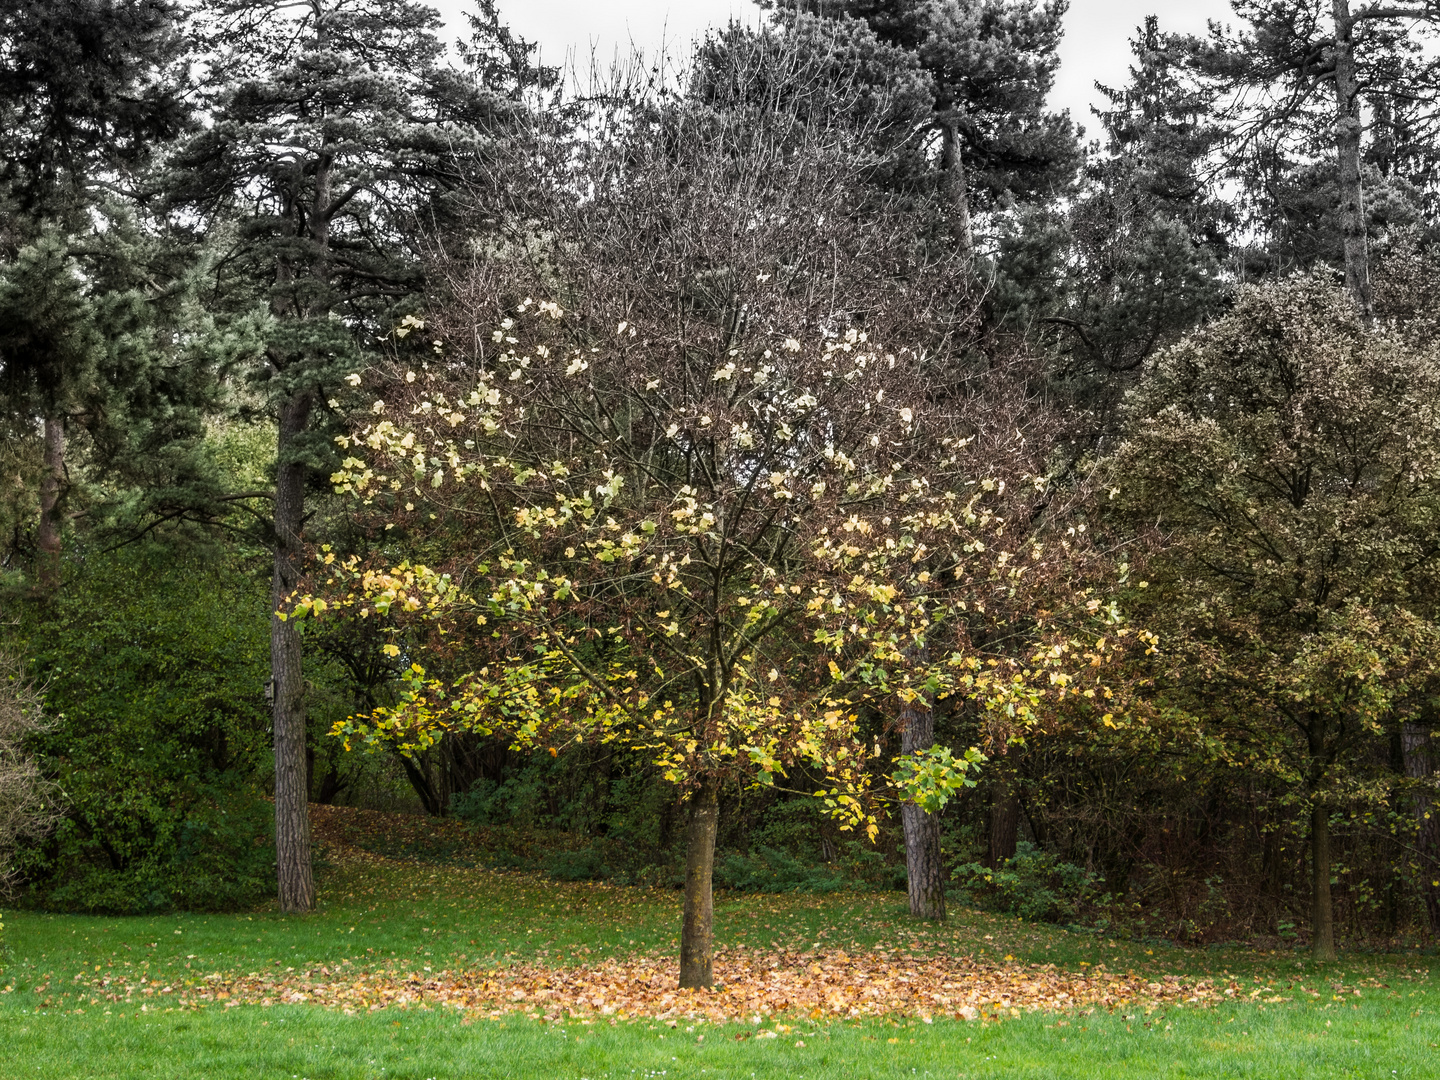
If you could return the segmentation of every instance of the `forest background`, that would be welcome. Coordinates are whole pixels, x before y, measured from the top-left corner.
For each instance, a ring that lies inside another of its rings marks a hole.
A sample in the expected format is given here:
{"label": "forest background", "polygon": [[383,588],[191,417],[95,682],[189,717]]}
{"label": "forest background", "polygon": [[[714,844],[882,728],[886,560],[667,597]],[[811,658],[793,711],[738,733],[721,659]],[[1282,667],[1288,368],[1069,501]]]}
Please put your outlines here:
{"label": "forest background", "polygon": [[126,913],[315,903],[309,802],[461,818],[492,863],[686,890],[681,982],[709,983],[711,882],[741,890],[906,887],[916,916],[943,919],[947,898],[1138,937],[1295,941],[1332,956],[1336,942],[1432,938],[1440,929],[1440,819],[1434,819],[1440,371],[1435,342],[1435,5],[1236,1],[1234,28],[1181,37],[1148,18],[1083,142],[1074,117],[1048,109],[1065,6],[1056,0],[832,0],[765,6],[763,21],[714,31],[675,65],[628,57],[591,73],[552,70],[481,0],[462,44],[447,50],[435,12],[401,0],[172,4],[149,0],[25,0],[0,15],[0,393],[3,404],[3,854],[21,902],[54,910]]}

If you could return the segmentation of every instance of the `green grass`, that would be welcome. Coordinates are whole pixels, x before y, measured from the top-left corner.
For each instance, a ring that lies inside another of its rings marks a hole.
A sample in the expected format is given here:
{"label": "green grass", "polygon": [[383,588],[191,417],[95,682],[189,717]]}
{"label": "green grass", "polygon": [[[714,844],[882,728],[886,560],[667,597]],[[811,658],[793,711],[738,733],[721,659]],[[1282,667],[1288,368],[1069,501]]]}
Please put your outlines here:
{"label": "green grass", "polygon": [[345,1014],[300,1006],[129,1016],[26,1015],[11,1007],[0,1011],[0,1076],[9,1077],[152,1077],[403,1078],[552,1077],[556,1078],[811,1077],[1315,1077],[1418,1078],[1440,1076],[1440,1002],[1432,990],[1421,997],[1399,997],[1330,1009],[1302,1007],[1259,1009],[1249,1004],[1160,1012],[1132,1020],[1102,1012],[1088,1017],[1033,1014],[1000,1023],[920,1022],[800,1025],[777,1039],[735,1038],[751,1026],[682,1024],[673,1029],[653,1022],[545,1024],[521,1018],[467,1024],[452,1014],[418,1011]]}
{"label": "green grass", "polygon": [[1440,989],[1427,956],[1354,954],[1320,968],[1300,954],[1130,943],[963,909],[941,928],[909,921],[900,893],[721,897],[717,903],[717,943],[758,948],[838,948],[896,954],[967,953],[979,959],[1047,962],[1069,970],[1091,968],[1211,977],[1235,985],[1242,999],[1215,1008],[1021,1015],[996,1023],[942,1021],[790,1022],[795,1029],[776,1039],[753,1039],[754,1025],[666,1025],[653,1021],[542,1024],[522,1017],[466,1023],[452,1011],[412,1009],[352,1015],[303,1006],[153,1011],[80,995],[72,985],[76,974],[115,971],[181,985],[214,974],[326,964],[368,970],[472,969],[520,959],[562,964],[637,953],[675,954],[679,919],[678,894],[464,868],[390,863],[337,867],[322,878],[322,902],[314,915],[286,918],[273,913],[106,918],[6,912],[7,959],[0,992],[0,1077],[505,1077],[899,1077],[1440,1077]]}

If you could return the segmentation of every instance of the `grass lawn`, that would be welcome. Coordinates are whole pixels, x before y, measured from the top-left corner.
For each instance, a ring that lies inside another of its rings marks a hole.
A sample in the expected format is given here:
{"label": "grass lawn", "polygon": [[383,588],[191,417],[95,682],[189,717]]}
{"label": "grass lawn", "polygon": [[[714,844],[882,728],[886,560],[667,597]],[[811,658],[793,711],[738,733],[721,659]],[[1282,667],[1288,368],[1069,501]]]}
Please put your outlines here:
{"label": "grass lawn", "polygon": [[584,1015],[523,1003],[500,1016],[420,1001],[407,1008],[335,1008],[198,999],[207,986],[250,975],[281,982],[323,970],[330,983],[507,971],[517,964],[583,970],[613,958],[673,957],[678,950],[679,894],[369,856],[341,860],[321,877],[321,907],[311,916],[286,918],[270,912],[118,918],[6,912],[6,964],[0,982],[0,1077],[187,1077],[368,1078],[557,1077],[576,1078],[779,1077],[1440,1077],[1440,987],[1433,956],[1354,954],[1321,968],[1299,954],[1128,943],[963,909],[941,928],[911,923],[899,893],[719,897],[716,942],[734,954],[773,966],[807,964],[836,950],[886,961],[895,972],[927,957],[964,957],[1018,977],[1204,980],[1214,988],[1209,1005],[1136,1000],[1055,1011],[986,1006],[977,1020],[921,1015],[899,995],[890,1016],[818,1016],[781,1009],[723,1023],[670,1015]]}

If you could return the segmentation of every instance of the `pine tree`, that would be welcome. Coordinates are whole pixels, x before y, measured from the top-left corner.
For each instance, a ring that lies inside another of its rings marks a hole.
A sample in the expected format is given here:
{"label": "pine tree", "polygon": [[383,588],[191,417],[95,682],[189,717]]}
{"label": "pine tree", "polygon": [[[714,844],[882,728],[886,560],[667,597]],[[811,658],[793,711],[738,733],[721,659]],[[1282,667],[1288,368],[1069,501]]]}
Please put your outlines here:
{"label": "pine tree", "polygon": [[1347,288],[1365,318],[1373,314],[1369,245],[1370,219],[1367,209],[1364,105],[1368,102],[1379,123],[1371,125],[1372,137],[1391,138],[1406,130],[1419,102],[1433,100],[1440,64],[1424,55],[1420,44],[1440,26],[1440,4],[1430,0],[1389,4],[1352,4],[1351,0],[1233,0],[1234,10],[1249,27],[1236,33],[1216,23],[1207,37],[1173,39],[1188,53],[1193,69],[1233,102],[1216,116],[1231,124],[1231,158],[1251,174],[1251,189],[1275,186],[1277,175],[1290,181],[1289,203],[1298,211],[1306,193],[1333,211]]}
{"label": "pine tree", "polygon": [[183,48],[176,30],[177,9],[162,0],[22,0],[0,10],[0,309],[0,395],[12,424],[34,419],[43,426],[43,466],[40,483],[37,580],[43,591],[58,585],[63,504],[69,483],[66,464],[67,427],[77,421],[92,427],[106,420],[96,402],[117,388],[105,385],[100,358],[106,346],[98,324],[110,303],[95,304],[102,290],[90,266],[83,274],[75,260],[77,236],[95,237],[103,203],[152,158],[155,149],[187,123],[182,81],[174,68]]}
{"label": "pine tree", "polygon": [[931,127],[940,137],[938,180],[950,202],[952,235],[958,247],[966,253],[974,250],[973,213],[1014,200],[1057,195],[1068,187],[1079,159],[1074,130],[1068,115],[1049,112],[1044,105],[1058,65],[1057,53],[1066,0],[804,0],[794,6],[833,18],[848,17],[864,21],[882,43],[912,54],[931,79]]}
{"label": "pine tree", "polygon": [[0,189],[11,236],[33,239],[46,221],[74,228],[101,185],[110,185],[151,159],[155,149],[184,127],[188,119],[183,76],[177,66],[184,48],[177,29],[178,9],[166,0],[15,0],[0,9]]}
{"label": "pine tree", "polygon": [[1232,238],[1239,224],[1233,207],[1217,196],[1208,178],[1212,156],[1224,134],[1213,121],[1214,95],[1186,79],[1182,54],[1174,50],[1152,15],[1130,41],[1134,58],[1127,83],[1117,87],[1098,86],[1107,104],[1095,111],[1105,138],[1087,160],[1076,197],[1064,205],[1017,216],[1002,240],[996,304],[1022,330],[1037,329],[1056,358],[1054,385],[1090,415],[1082,439],[1086,445],[1113,428],[1115,408],[1147,358],[1197,325],[1226,295],[1226,265],[1232,261]]}
{"label": "pine tree", "polygon": [[104,343],[97,328],[95,314],[77,267],[62,237],[50,234],[22,250],[0,278],[0,393],[9,411],[23,417],[43,416],[43,469],[40,482],[35,581],[44,592],[51,592],[60,585],[61,538],[66,482],[66,423],[68,414],[79,406],[79,399],[93,393]]}
{"label": "pine tree", "polygon": [[248,374],[278,427],[273,503],[273,604],[271,648],[276,781],[275,801],[279,894],[284,911],[309,911],[314,902],[308,821],[304,691],[301,638],[282,610],[301,578],[308,488],[333,470],[331,430],[344,380],[364,364],[366,352],[418,298],[425,284],[414,241],[421,228],[445,217],[464,179],[523,108],[524,93],[543,76],[525,65],[528,47],[501,32],[492,6],[481,9],[467,71],[445,66],[436,12],[410,0],[230,0],[209,10],[204,35],[213,68],[205,102],[212,121],[176,155],[169,181],[171,206],[195,214],[212,232],[233,228],[234,242],[220,279],[227,306],[237,314],[263,303],[269,321],[262,352]]}

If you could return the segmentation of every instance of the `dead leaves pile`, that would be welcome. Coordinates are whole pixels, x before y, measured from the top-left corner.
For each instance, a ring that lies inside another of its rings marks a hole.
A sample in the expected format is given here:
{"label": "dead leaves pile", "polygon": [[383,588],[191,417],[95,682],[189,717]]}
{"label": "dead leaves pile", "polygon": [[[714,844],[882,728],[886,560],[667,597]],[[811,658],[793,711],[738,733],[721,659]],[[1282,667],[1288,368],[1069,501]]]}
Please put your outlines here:
{"label": "dead leaves pile", "polygon": [[1065,972],[1052,965],[986,964],[963,958],[895,956],[879,953],[851,956],[842,951],[761,954],[738,950],[717,956],[714,991],[678,990],[674,958],[640,957],[577,967],[549,967],[527,962],[485,971],[422,973],[321,967],[233,977],[211,974],[180,985],[112,977],[76,980],[83,1000],[86,982],[93,1004],[121,1002],[146,1008],[294,1004],[311,1003],[352,1012],[397,1007],[440,1007],[479,1016],[524,1013],[550,1018],[633,1017],[726,1020],[781,1015],[843,1018],[897,1015],[968,1020],[1030,1011],[1212,1003],[1224,995],[1208,980],[1186,982],[1172,975],[1155,982],[1133,974]]}

